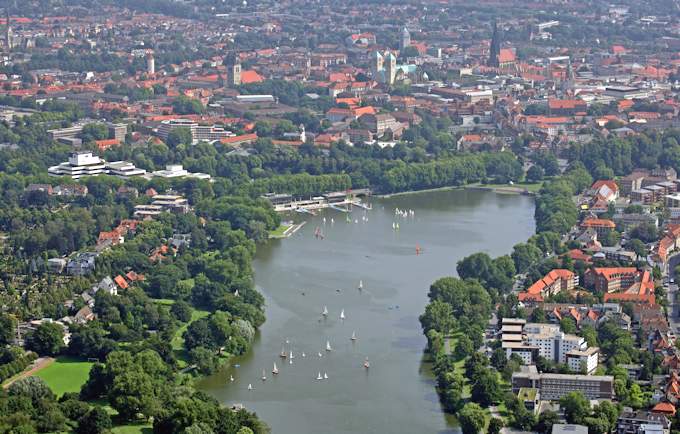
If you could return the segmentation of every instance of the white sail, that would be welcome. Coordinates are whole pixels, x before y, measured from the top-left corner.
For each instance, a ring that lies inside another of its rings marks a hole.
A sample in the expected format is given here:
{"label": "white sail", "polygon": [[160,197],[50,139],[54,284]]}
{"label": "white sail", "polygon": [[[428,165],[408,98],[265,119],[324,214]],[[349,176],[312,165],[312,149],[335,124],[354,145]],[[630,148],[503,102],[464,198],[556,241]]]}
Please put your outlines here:
{"label": "white sail", "polygon": [[353,331],[351,338],[352,342],[353,341],[357,339],[355,331]]}
{"label": "white sail", "polygon": [[238,297],[239,296],[238,289],[236,289],[234,293],[234,296]]}
{"label": "white sail", "polygon": [[363,287],[363,282],[361,279],[358,286],[359,289],[362,289]]}
{"label": "white sail", "polygon": [[304,352],[302,352],[301,355],[304,359],[306,356]]}
{"label": "white sail", "polygon": [[252,384],[249,384],[248,386],[248,390],[253,390]]}
{"label": "white sail", "polygon": [[323,356],[321,352],[319,352],[318,355],[318,357],[322,357]]}
{"label": "white sail", "polygon": [[230,382],[234,382],[234,378],[231,374],[230,377]]}
{"label": "white sail", "polygon": [[344,320],[345,319],[345,315],[344,310],[345,309],[341,310],[340,317],[341,320]]}
{"label": "white sail", "polygon": [[363,363],[364,368],[369,368],[370,366],[370,364],[368,358],[366,358],[364,364]]}
{"label": "white sail", "polygon": [[322,377],[320,371],[317,376],[317,380],[322,380]]}
{"label": "white sail", "polygon": [[328,379],[328,376],[326,372],[324,372],[323,378],[326,379]]}
{"label": "white sail", "polygon": [[322,315],[326,316],[327,314],[328,316],[328,311],[327,306],[324,306],[323,308]]}
{"label": "white sail", "polygon": [[264,368],[262,371],[262,381],[266,381],[267,377],[266,376]]}
{"label": "white sail", "polygon": [[275,362],[273,365],[273,368],[272,373],[275,374],[275,375],[279,373],[279,371]]}
{"label": "white sail", "polygon": [[326,346],[326,351],[332,351],[332,348],[329,341],[327,341]]}

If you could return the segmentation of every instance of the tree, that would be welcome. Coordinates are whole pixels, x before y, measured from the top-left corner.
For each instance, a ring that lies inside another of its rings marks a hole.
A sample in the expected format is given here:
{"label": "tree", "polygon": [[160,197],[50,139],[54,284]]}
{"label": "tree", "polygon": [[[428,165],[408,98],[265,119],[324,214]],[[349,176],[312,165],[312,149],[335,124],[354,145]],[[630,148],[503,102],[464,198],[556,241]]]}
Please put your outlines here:
{"label": "tree", "polygon": [[563,332],[569,334],[574,334],[577,332],[577,328],[576,323],[574,319],[570,317],[564,317],[560,322],[560,327]]}
{"label": "tree", "polygon": [[658,236],[658,232],[657,228],[654,224],[650,223],[644,223],[637,226],[631,230],[630,235],[631,238],[636,238],[646,243],[649,243],[657,240]]}
{"label": "tree", "polygon": [[15,335],[16,322],[14,318],[6,314],[0,314],[0,347],[10,344],[13,342]]}
{"label": "tree", "polygon": [[91,141],[107,139],[109,134],[108,132],[108,128],[105,124],[101,123],[91,123],[84,125],[81,134],[81,138],[84,144]]}
{"label": "tree", "polygon": [[554,424],[559,423],[559,417],[557,413],[551,410],[547,410],[540,414],[538,421],[534,429],[541,434],[550,434],[552,431],[552,427]]}
{"label": "tree", "polygon": [[477,403],[467,403],[458,413],[457,417],[461,427],[463,434],[479,434],[484,427],[485,419],[485,415],[483,410]]}
{"label": "tree", "polygon": [[488,429],[488,433],[491,434],[499,434],[504,426],[503,420],[499,418],[493,417],[492,417],[489,423]]}
{"label": "tree", "polygon": [[455,347],[455,357],[459,360],[463,359],[469,355],[474,351],[473,344],[472,340],[466,335],[462,335],[459,339]]}
{"label": "tree", "polygon": [[490,359],[491,365],[495,367],[499,371],[504,369],[507,364],[507,359],[505,351],[501,348],[496,348],[493,352]]}
{"label": "tree", "polygon": [[172,129],[169,133],[166,141],[169,146],[174,148],[181,144],[190,145],[193,141],[193,136],[189,127],[178,127]]}
{"label": "tree", "polygon": [[191,362],[196,365],[199,372],[203,375],[209,375],[215,372],[219,366],[219,361],[214,351],[212,351],[204,347],[197,347],[192,349],[189,354]]}
{"label": "tree", "polygon": [[53,356],[59,354],[64,347],[64,343],[63,339],[64,335],[64,330],[62,326],[56,323],[44,322],[26,337],[26,348],[35,352],[42,356]]}
{"label": "tree", "polygon": [[501,387],[498,380],[498,374],[494,369],[482,371],[477,377],[472,387],[471,396],[472,400],[478,403],[482,406],[487,407],[496,403],[500,400],[502,391]]}
{"label": "tree", "polygon": [[171,306],[170,311],[173,316],[179,321],[184,322],[189,322],[191,319],[193,309],[191,307],[188,303],[182,300],[178,300]]}
{"label": "tree", "polygon": [[534,165],[529,168],[526,174],[526,177],[527,181],[532,182],[537,182],[542,180],[544,176],[544,172],[542,168],[536,165]]}
{"label": "tree", "polygon": [[513,251],[511,255],[516,267],[517,272],[521,273],[525,271],[528,267],[537,262],[543,257],[543,254],[539,248],[532,244],[526,243],[519,243],[513,247]]}
{"label": "tree", "polygon": [[153,416],[158,412],[160,403],[155,394],[155,390],[156,386],[151,376],[146,373],[133,369],[116,376],[109,394],[109,400],[112,407],[118,411],[121,417],[126,420],[132,420],[140,413],[148,417]]}
{"label": "tree", "polygon": [[643,241],[636,239],[632,239],[626,243],[626,248],[633,252],[637,255],[637,260],[639,261],[647,257],[647,248]]}
{"label": "tree", "polygon": [[443,301],[435,300],[426,306],[425,312],[420,316],[420,321],[424,331],[435,330],[441,333],[447,333],[454,327],[455,321],[451,305]]}
{"label": "tree", "polygon": [[76,431],[77,434],[103,434],[112,428],[112,422],[110,417],[106,411],[101,407],[95,406],[79,419]]}
{"label": "tree", "polygon": [[565,417],[568,423],[580,424],[586,416],[587,417],[590,413],[590,404],[581,391],[571,391],[560,399],[560,406],[564,409]]}
{"label": "tree", "polygon": [[30,399],[35,404],[43,400],[47,400],[49,401],[54,400],[54,394],[46,383],[40,377],[30,376],[16,381],[9,386],[7,392],[10,397],[14,396],[17,397],[24,397]]}

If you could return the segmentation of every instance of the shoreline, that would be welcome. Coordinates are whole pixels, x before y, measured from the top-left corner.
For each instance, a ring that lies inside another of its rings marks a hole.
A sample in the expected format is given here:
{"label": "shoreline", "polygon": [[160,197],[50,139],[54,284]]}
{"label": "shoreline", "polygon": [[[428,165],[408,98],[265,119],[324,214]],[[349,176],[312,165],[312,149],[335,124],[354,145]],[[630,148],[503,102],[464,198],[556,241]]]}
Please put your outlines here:
{"label": "shoreline", "polygon": [[448,186],[419,190],[411,190],[400,192],[385,194],[376,194],[372,196],[375,197],[388,199],[389,198],[416,194],[434,192],[456,190],[467,190],[490,191],[502,194],[509,194],[533,196],[537,196],[537,194],[520,185],[515,186],[511,185],[497,186],[490,186],[486,184],[475,183],[458,186]]}

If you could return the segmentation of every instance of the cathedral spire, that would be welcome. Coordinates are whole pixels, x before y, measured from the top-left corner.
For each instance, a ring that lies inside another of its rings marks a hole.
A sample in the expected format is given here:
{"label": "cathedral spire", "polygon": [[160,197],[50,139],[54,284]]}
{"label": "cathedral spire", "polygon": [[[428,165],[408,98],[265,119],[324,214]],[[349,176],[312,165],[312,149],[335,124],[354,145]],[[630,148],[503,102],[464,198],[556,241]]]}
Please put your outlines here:
{"label": "cathedral spire", "polygon": [[487,65],[491,67],[499,67],[500,44],[500,37],[498,29],[497,23],[498,22],[494,21],[493,26],[493,31],[492,36],[489,53],[489,57]]}

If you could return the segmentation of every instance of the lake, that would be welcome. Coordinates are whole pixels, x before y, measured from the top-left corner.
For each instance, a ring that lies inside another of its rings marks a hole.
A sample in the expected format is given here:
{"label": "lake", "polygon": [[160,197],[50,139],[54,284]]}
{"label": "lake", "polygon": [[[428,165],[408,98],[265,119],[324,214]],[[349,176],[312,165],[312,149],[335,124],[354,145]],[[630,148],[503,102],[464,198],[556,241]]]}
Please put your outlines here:
{"label": "lake", "polygon": [[[316,216],[295,216],[308,222],[292,237],[259,246],[254,264],[256,285],[266,298],[266,321],[248,354],[234,360],[229,368],[202,381],[198,386],[226,404],[242,403],[270,425],[273,433],[293,434],[354,433],[459,433],[454,420],[442,412],[435,390],[429,364],[423,362],[426,343],[418,319],[426,304],[429,285],[439,277],[455,275],[456,261],[479,250],[495,256],[509,253],[514,244],[524,241],[534,233],[533,197],[472,190],[448,190],[381,198],[369,198],[372,211],[355,208],[348,224],[343,213],[329,209]],[[293,363],[279,357],[283,348],[294,353]],[[414,216],[395,216],[395,208],[414,211]],[[316,380],[318,373],[329,375],[327,380]],[[272,375],[273,363],[277,364],[280,374]],[[362,367],[366,357],[370,362],[369,370]],[[329,310],[326,318],[321,315],[324,305]],[[324,238],[314,237],[318,227]],[[333,351],[324,350],[328,340]],[[399,223],[399,230],[392,229],[393,223]],[[339,319],[342,309],[346,315],[344,320]],[[267,381],[260,380],[265,369]],[[355,331],[357,340],[350,339]]]}

